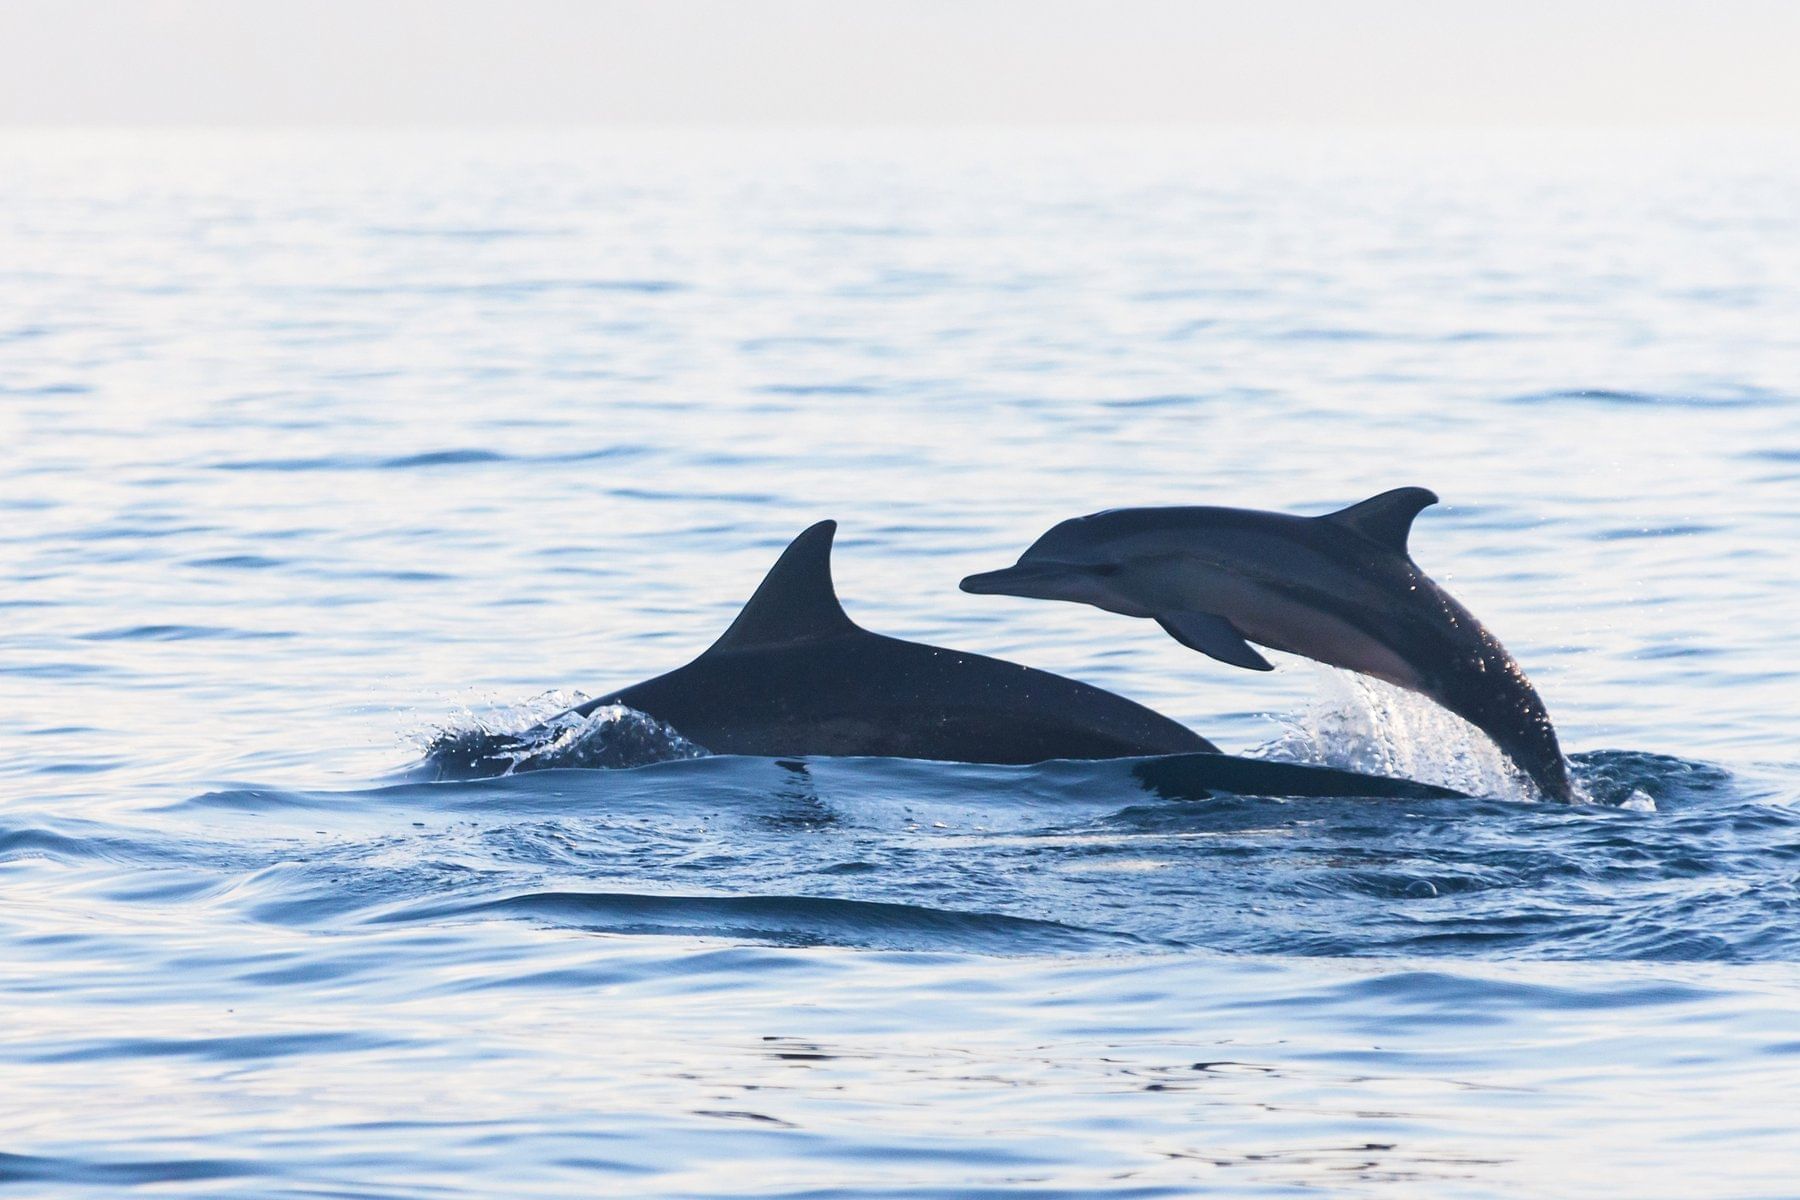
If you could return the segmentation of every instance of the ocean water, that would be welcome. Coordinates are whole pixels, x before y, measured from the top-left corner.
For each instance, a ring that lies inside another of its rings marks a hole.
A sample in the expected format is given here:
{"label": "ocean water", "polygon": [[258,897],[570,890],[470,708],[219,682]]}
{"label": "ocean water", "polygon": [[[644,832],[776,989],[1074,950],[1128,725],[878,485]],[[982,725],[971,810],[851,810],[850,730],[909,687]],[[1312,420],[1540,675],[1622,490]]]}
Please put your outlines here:
{"label": "ocean water", "polygon": [[[0,1192],[43,1195],[848,1197],[1800,1195],[1800,604],[1800,157],[1759,137],[1162,135],[1087,132],[1016,134],[13,134],[0,148]],[[866,627],[1060,670],[1158,707],[1234,752],[1385,770],[1471,791],[1464,801],[1172,799],[1146,791],[1123,764],[974,765],[709,757],[614,713],[495,779],[435,783],[421,757],[442,738],[496,735],[687,660],[721,631],[788,538],[836,517],[838,590]],[[1259,676],[1187,652],[1145,621],[955,590],[1065,516],[1127,504],[1226,503],[1316,514],[1409,483],[1443,496],[1414,527],[1413,555],[1505,639],[1544,694],[1591,804],[1537,804],[1478,737],[1420,701],[1292,659]],[[558,761],[651,761],[629,769],[556,769]]]}

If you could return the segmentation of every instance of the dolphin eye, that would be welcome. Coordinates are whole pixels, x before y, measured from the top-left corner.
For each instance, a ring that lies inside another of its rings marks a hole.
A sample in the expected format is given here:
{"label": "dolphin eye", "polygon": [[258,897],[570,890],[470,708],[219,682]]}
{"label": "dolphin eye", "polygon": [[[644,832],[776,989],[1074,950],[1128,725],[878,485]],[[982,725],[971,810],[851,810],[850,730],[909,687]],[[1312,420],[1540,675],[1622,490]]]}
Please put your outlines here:
{"label": "dolphin eye", "polygon": [[1117,564],[1107,563],[1100,563],[1089,568],[1090,572],[1095,575],[1103,577],[1111,576],[1117,574],[1120,568]]}

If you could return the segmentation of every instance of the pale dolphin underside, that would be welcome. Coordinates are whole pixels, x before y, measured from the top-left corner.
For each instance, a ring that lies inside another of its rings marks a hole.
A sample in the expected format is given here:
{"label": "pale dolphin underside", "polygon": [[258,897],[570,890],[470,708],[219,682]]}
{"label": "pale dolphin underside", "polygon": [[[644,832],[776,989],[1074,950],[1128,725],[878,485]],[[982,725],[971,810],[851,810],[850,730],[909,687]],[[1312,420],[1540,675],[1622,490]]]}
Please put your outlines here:
{"label": "pale dolphin underside", "polygon": [[1493,634],[1411,560],[1406,541],[1415,516],[1438,497],[1417,487],[1396,489],[1320,518],[1220,507],[1132,508],[1106,511],[1062,522],[1038,539],[1012,567],[964,578],[964,591],[1074,601],[1130,616],[1155,619],[1177,642],[1229,664],[1256,670],[1271,668],[1250,642],[1363,673],[1425,695],[1486,733],[1547,797],[1567,801],[1574,795],[1557,737],[1543,703],[1521,668]]}
{"label": "pale dolphin underside", "polygon": [[1250,795],[1444,797],[1458,793],[1404,780],[1222,755],[1210,742],[1185,726],[1113,693],[1061,676],[992,658],[887,637],[861,629],[844,612],[833,588],[829,556],[836,523],[823,520],[792,541],[727,631],[697,659],[673,671],[589,701],[570,711],[582,717],[609,705],[624,705],[655,718],[712,753],[773,757],[878,756],[996,764],[1028,764],[1057,759],[1143,759],[1144,782],[1196,797],[1219,791]]}

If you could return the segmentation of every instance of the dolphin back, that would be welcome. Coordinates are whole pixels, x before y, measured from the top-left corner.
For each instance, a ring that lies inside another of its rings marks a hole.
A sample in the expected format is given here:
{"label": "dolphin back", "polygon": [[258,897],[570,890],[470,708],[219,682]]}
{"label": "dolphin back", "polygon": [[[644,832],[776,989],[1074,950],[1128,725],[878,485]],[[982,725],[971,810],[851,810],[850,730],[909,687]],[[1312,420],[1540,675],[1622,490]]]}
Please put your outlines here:
{"label": "dolphin back", "polygon": [[1213,744],[1179,723],[1102,688],[1001,660],[875,634],[856,625],[841,607],[832,580],[830,557],[835,523],[825,520],[804,531],[784,551],[726,632],[698,658],[677,670],[587,702],[574,711],[583,716],[607,704],[623,704],[647,714],[712,752],[763,756],[864,755],[1012,764],[1067,758],[1113,758],[1217,751]]}

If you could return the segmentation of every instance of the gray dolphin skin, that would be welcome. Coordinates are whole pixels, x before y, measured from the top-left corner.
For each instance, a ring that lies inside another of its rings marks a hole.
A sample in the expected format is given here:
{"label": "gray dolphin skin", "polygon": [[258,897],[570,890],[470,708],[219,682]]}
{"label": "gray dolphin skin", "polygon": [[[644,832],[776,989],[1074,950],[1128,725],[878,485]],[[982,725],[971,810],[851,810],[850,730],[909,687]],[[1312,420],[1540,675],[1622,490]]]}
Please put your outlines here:
{"label": "gray dolphin skin", "polygon": [[1138,759],[1129,772],[1144,786],[1167,796],[1198,798],[1219,791],[1250,795],[1434,798],[1459,794],[1406,780],[1222,755],[1201,735],[1145,707],[1088,684],[1000,660],[883,636],[861,629],[844,613],[833,587],[829,558],[836,523],[824,520],[803,532],[789,545],[728,630],[697,659],[673,671],[585,703],[572,711],[584,716],[605,705],[623,704],[654,717],[714,753],[772,757],[845,755],[918,758],[970,763],[1027,764],[1056,759]]}
{"label": "gray dolphin skin", "polygon": [[1167,507],[1112,510],[1064,521],[1039,538],[1011,568],[969,576],[960,584],[965,592],[1075,601],[1129,616],[1153,619],[1178,642],[1226,663],[1254,670],[1272,669],[1250,642],[1365,674],[1424,695],[1482,730],[1550,799],[1574,799],[1565,762],[1545,707],[1518,664],[1483,624],[1413,563],[1406,543],[1414,517],[1439,498],[1425,488],[1407,487],[1387,492],[1325,516],[1309,517],[1224,507]]}
{"label": "gray dolphin skin", "polygon": [[615,702],[649,714],[713,752],[764,756],[855,755],[1021,764],[1060,758],[1105,758],[1217,751],[1197,733],[1143,706],[1093,686],[1001,660],[886,637],[861,629],[845,613],[835,593],[829,563],[836,522],[823,521],[804,531],[789,545],[728,630],[696,660],[676,670],[585,703],[574,711],[582,715]]}

